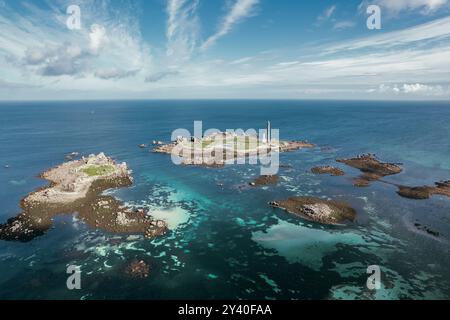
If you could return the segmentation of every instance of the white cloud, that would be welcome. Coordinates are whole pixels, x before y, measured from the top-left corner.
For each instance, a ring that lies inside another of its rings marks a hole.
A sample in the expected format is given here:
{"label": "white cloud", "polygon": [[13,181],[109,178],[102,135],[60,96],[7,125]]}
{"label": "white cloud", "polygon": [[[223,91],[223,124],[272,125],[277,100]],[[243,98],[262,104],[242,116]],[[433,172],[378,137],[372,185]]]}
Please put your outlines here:
{"label": "white cloud", "polygon": [[289,61],[287,62],[281,62],[277,63],[277,66],[283,67],[287,67],[299,64],[301,62],[297,61]]}
{"label": "white cloud", "polygon": [[436,85],[434,86],[417,83],[415,84],[405,84],[402,86],[403,92],[407,93],[418,93],[435,94],[439,94],[443,93],[443,89],[441,85]]}
{"label": "white cloud", "polygon": [[202,46],[202,50],[206,50],[217,42],[220,38],[224,36],[230,32],[234,26],[246,18],[254,14],[254,10],[259,2],[259,0],[236,0],[236,1],[229,11],[220,24],[216,33],[211,36],[204,42]]}
{"label": "white cloud", "polygon": [[353,21],[345,20],[347,21],[339,21],[334,24],[333,29],[337,30],[341,30],[351,28],[355,26],[355,22]]}
{"label": "white cloud", "polygon": [[332,5],[324,10],[316,19],[315,27],[316,26],[320,26],[326,22],[329,21],[333,24],[333,29],[336,30],[341,30],[350,28],[355,26],[355,22],[350,20],[345,20],[339,21],[335,18],[337,7],[336,5]]}
{"label": "white cloud", "polygon": [[89,34],[90,44],[89,44],[91,52],[96,55],[101,48],[103,46],[107,43],[108,39],[105,28],[102,26],[97,24],[93,24],[90,29],[91,29]]}
{"label": "white cloud", "polygon": [[402,84],[381,84],[378,88],[374,89],[369,89],[368,92],[371,93],[377,93],[375,92],[386,94],[392,93],[397,95],[401,94],[402,95],[409,95],[432,96],[439,96],[448,95],[450,92],[450,88],[446,88],[441,85],[433,85],[418,83],[406,83]]}
{"label": "white cloud", "polygon": [[371,49],[376,50],[389,48],[397,46],[401,46],[410,45],[415,43],[433,40],[443,40],[450,37],[450,17],[440,18],[420,25],[397,31],[387,32],[380,35],[372,36],[344,42],[327,48],[325,52],[329,54],[334,52],[343,51],[363,49]]}
{"label": "white cloud", "polygon": [[255,59],[253,58],[255,57],[243,57],[245,58],[241,58],[230,62],[229,64],[232,65],[237,65],[247,63]]}
{"label": "white cloud", "polygon": [[197,12],[199,0],[168,0],[166,10],[168,18],[167,19],[167,28],[166,32],[167,42],[167,55],[177,62],[177,60],[188,60],[196,47],[199,30],[199,25]]}
{"label": "white cloud", "polygon": [[[450,98],[449,82],[450,76],[450,17],[442,18],[420,25],[397,31],[385,31],[372,36],[320,46],[304,46],[305,50],[277,49],[228,60],[224,57],[207,59],[207,55],[197,55],[198,23],[198,0],[168,0],[167,5],[167,42],[161,46],[156,67],[148,44],[142,38],[134,16],[128,12],[113,12],[107,8],[114,8],[113,2],[104,0],[83,9],[83,29],[75,32],[65,29],[65,15],[59,15],[56,10],[50,14],[31,7],[32,13],[22,16],[6,8],[0,12],[0,23],[2,27],[0,34],[0,82],[1,98],[11,96],[11,91],[26,92],[28,97],[40,96],[65,98],[78,96],[90,97],[145,98],[201,98],[228,98],[232,97],[291,98],[313,97],[322,98],[363,98],[367,96],[378,98],[420,99],[425,98],[435,99]],[[253,14],[258,1],[248,0],[246,6],[234,9],[240,1],[234,0],[228,13],[222,19],[216,34],[210,37],[208,47],[232,30],[240,21]],[[337,25],[333,10],[324,13],[330,20],[330,25]],[[95,23],[102,27],[89,29]]]}
{"label": "white cloud", "polygon": [[30,83],[47,84],[49,88],[55,87],[54,79],[46,82],[46,77],[65,77],[63,81],[57,82],[57,86],[70,88],[74,88],[74,82],[82,86],[89,83],[91,90],[95,90],[95,83],[88,80],[82,83],[77,80],[82,79],[113,79],[126,78],[136,70],[143,70],[151,68],[152,58],[149,47],[141,37],[132,8],[122,7],[117,10],[113,2],[106,0],[100,0],[95,2],[79,0],[82,16],[82,29],[73,31],[66,28],[65,21],[68,15],[60,8],[65,8],[71,1],[63,1],[48,3],[50,10],[40,8],[30,2],[18,4],[23,6],[20,12],[7,5],[0,13],[0,23],[2,27],[0,34],[0,56],[7,57],[12,63],[0,64],[3,73],[15,81],[20,82],[25,80]]}
{"label": "white cloud", "polygon": [[323,23],[325,21],[330,19],[334,14],[336,10],[336,5],[332,5],[324,10],[324,12],[318,16],[316,20],[316,24],[319,25]]}
{"label": "white cloud", "polygon": [[145,82],[153,83],[158,82],[172,75],[177,75],[180,73],[177,71],[163,71],[165,72],[160,72],[150,75],[146,77]]}
{"label": "white cloud", "polygon": [[106,69],[100,69],[95,72],[95,76],[99,78],[107,80],[112,79],[121,79],[129,77],[136,75],[139,71],[140,70],[125,70],[117,68],[110,68]]}
{"label": "white cloud", "polygon": [[434,12],[448,4],[449,0],[378,0],[374,1],[371,1],[371,4],[376,4],[393,14],[397,14],[406,11],[420,10],[421,13],[426,14],[434,13]]}

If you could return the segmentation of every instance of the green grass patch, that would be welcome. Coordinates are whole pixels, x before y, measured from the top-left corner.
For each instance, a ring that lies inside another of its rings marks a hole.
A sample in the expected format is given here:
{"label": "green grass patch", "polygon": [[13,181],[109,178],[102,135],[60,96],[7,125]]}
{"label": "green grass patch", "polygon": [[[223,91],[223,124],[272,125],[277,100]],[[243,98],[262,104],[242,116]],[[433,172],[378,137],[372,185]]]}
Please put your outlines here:
{"label": "green grass patch", "polygon": [[83,172],[90,176],[97,176],[108,175],[114,172],[115,170],[114,166],[110,165],[104,165],[100,166],[92,165],[93,166],[86,167],[82,169],[82,173]]}

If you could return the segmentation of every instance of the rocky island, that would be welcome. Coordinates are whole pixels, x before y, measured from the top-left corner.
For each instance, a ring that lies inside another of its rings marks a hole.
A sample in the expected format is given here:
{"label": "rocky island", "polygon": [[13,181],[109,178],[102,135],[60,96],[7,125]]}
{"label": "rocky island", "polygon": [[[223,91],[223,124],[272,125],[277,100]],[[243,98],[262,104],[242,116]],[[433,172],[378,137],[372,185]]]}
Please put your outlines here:
{"label": "rocky island", "polygon": [[316,166],[318,167],[313,167],[311,170],[312,173],[317,174],[329,174],[333,176],[341,176],[345,175],[345,173],[342,169],[331,166]]}
{"label": "rocky island", "polygon": [[377,159],[375,155],[371,154],[366,155],[361,155],[357,157],[353,158],[345,159],[337,159],[336,162],[343,163],[349,166],[360,170],[363,174],[354,180],[354,185],[360,187],[369,186],[371,182],[377,181],[386,176],[393,175],[403,172],[399,164],[389,163],[384,163]]}
{"label": "rocky island", "polygon": [[186,165],[209,167],[223,167],[227,162],[254,156],[267,155],[273,152],[288,152],[306,148],[312,148],[316,146],[306,141],[282,141],[263,139],[259,139],[257,135],[243,134],[239,134],[232,132],[219,132],[200,138],[191,138],[179,137],[174,141],[168,144],[157,145],[153,150],[156,153],[160,153],[174,155],[180,158],[181,164]]}
{"label": "rocky island", "polygon": [[346,221],[353,221],[356,217],[356,211],[345,203],[336,201],[332,201],[311,197],[291,197],[285,200],[273,201],[268,204],[273,207],[282,209],[289,213],[307,220],[330,225],[339,225]]}
{"label": "rocky island", "polygon": [[278,183],[279,177],[276,175],[263,175],[259,177],[252,182],[249,183],[249,185],[255,187],[259,186],[263,186],[274,185]]}
{"label": "rocky island", "polygon": [[422,200],[420,199],[429,199],[433,195],[441,195],[445,196],[450,197],[450,180],[444,181],[435,183],[435,186],[422,186],[416,187],[398,186],[399,190],[396,192],[401,196],[406,198]]}
{"label": "rocky island", "polygon": [[133,180],[130,171],[125,163],[118,164],[112,159],[102,153],[78,160],[70,161],[42,173],[40,177],[50,182],[49,186],[40,189],[30,194],[21,201],[22,213],[0,225],[0,239],[27,242],[43,234],[51,228],[53,218],[57,215],[77,212],[82,220],[92,227],[101,229],[107,232],[133,234],[141,234],[151,238],[165,233],[167,229],[166,223],[162,221],[156,221],[150,218],[144,210],[133,211],[111,196],[102,195],[103,191],[114,188],[126,187],[132,185]]}

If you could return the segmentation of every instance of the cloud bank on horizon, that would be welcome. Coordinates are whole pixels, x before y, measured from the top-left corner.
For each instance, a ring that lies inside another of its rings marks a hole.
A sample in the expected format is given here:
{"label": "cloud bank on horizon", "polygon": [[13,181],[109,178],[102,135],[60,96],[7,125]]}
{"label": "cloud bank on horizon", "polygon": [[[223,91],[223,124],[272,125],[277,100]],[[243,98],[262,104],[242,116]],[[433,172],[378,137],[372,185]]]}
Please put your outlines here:
{"label": "cloud bank on horizon", "polygon": [[[97,99],[208,98],[242,98],[305,99],[310,98],[351,99],[450,99],[450,0],[362,0],[336,1],[322,0],[312,3],[253,0],[208,1],[202,0],[154,0],[148,1],[114,0],[42,0],[18,2],[11,0],[0,0],[0,99]],[[366,7],[373,4],[380,6],[382,14],[382,30],[368,30]],[[71,30],[65,25],[69,16],[66,11],[69,5],[78,5],[81,10],[81,29]]]}

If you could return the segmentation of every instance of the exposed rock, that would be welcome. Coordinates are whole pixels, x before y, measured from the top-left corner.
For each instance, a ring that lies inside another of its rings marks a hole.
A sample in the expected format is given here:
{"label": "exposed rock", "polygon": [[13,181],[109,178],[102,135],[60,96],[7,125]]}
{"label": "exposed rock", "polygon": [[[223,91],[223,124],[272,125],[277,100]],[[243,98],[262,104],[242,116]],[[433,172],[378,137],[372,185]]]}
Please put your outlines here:
{"label": "exposed rock", "polygon": [[375,156],[371,154],[366,155],[361,155],[355,158],[345,159],[337,159],[336,161],[347,165],[360,170],[363,174],[359,177],[354,180],[354,186],[368,186],[371,182],[376,181],[386,176],[398,174],[403,171],[399,164],[389,163],[385,163],[378,160]]}
{"label": "exposed rock", "polygon": [[399,190],[396,192],[401,196],[407,198],[421,200],[425,199],[429,199],[433,195],[442,195],[450,197],[450,180],[447,181],[437,182],[434,187],[432,186],[421,186],[417,187],[399,186]]}
{"label": "exposed rock", "polygon": [[278,183],[279,177],[276,175],[264,175],[257,178],[257,179],[252,182],[248,183],[252,186],[261,186],[274,185]]}
{"label": "exposed rock", "polygon": [[341,176],[345,175],[345,173],[342,169],[330,166],[316,166],[318,167],[314,167],[311,169],[312,173],[317,174],[329,174],[333,176]]}
{"label": "exposed rock", "polygon": [[420,187],[415,187],[399,186],[399,190],[397,192],[399,195],[406,198],[422,200],[424,199],[428,199],[431,197],[430,188],[426,186]]}
{"label": "exposed rock", "polygon": [[125,273],[130,276],[135,278],[139,278],[143,279],[148,277],[150,272],[150,268],[149,265],[142,260],[138,261],[139,260],[133,260],[125,269]]}
{"label": "exposed rock", "polygon": [[290,213],[305,219],[308,220],[324,224],[329,224],[333,225],[340,224],[345,221],[354,221],[356,215],[356,211],[345,203],[334,201],[328,201],[323,199],[310,197],[292,197],[285,200],[273,201],[269,203],[269,205],[276,208],[280,208]]}

